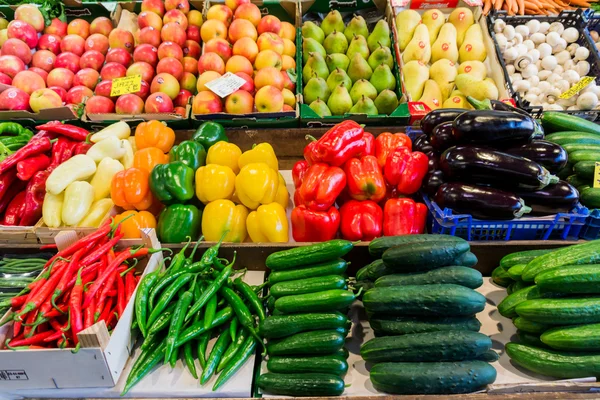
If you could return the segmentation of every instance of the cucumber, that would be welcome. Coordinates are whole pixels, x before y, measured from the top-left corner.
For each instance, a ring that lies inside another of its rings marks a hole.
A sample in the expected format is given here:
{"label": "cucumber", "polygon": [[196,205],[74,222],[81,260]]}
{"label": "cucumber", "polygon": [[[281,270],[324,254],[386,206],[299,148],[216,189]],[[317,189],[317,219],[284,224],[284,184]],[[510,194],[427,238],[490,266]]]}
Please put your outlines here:
{"label": "cucumber", "polygon": [[291,249],[273,253],[268,256],[265,263],[268,268],[275,271],[293,269],[299,267],[332,260],[343,257],[353,248],[353,242],[338,239],[306,246],[296,247]]}
{"label": "cucumber", "polygon": [[[600,150],[600,144],[584,144],[575,143],[571,144],[567,144],[561,145],[568,153],[568,162],[575,165],[576,161],[573,161],[571,156],[576,152],[582,151],[597,152]],[[600,134],[598,137],[600,138]]]}
{"label": "cucumber", "polygon": [[378,238],[371,241],[369,245],[369,253],[374,258],[381,258],[385,251],[392,247],[399,246],[412,246],[418,243],[443,243],[447,242],[452,243],[461,243],[466,241],[459,237],[447,235],[435,234],[417,234],[416,235],[386,236]]}
{"label": "cucumber", "polygon": [[535,258],[553,251],[554,250],[548,250],[534,250],[524,251],[513,253],[503,257],[500,261],[499,266],[507,270],[511,267],[520,264],[526,264],[531,261]]}
{"label": "cucumber", "polygon": [[462,361],[476,358],[490,349],[492,345],[491,339],[487,335],[471,331],[438,331],[394,336],[387,336],[374,338],[361,345],[360,354],[364,360],[375,363],[380,362],[407,362],[452,361]]}
{"label": "cucumber", "polygon": [[[362,287],[362,292],[363,292],[367,291],[375,286],[374,282],[373,282],[369,280],[358,280],[354,285],[354,290],[357,291],[361,289]],[[360,298],[362,298],[362,293],[359,297]]]}
{"label": "cucumber", "polygon": [[290,374],[266,373],[259,376],[257,384],[262,392],[276,395],[295,396],[313,396],[317,397],[338,396],[344,392],[345,386],[343,379],[336,375],[330,374],[314,373]]}
{"label": "cucumber", "polygon": [[589,185],[593,182],[589,179],[582,178],[577,175],[572,175],[568,177],[566,181],[573,186],[577,188],[578,188],[585,185]]}
{"label": "cucumber", "polygon": [[498,360],[499,360],[499,354],[495,351],[491,349],[476,358],[476,360],[479,360],[487,362],[494,362]]}
{"label": "cucumber", "polygon": [[363,302],[367,311],[382,314],[403,316],[407,315],[424,316],[471,316],[483,310],[486,302],[485,297],[476,291],[462,286],[450,284],[432,284],[430,285],[413,285],[389,287],[376,287],[366,292],[363,297]]}
{"label": "cucumber", "polygon": [[535,279],[536,284],[543,291],[551,291],[559,293],[572,293],[577,294],[596,293],[600,294],[600,265],[596,264],[587,265],[569,266],[562,268],[558,268],[538,274]]}
{"label": "cucumber", "polygon": [[453,317],[433,318],[409,317],[380,317],[376,316],[369,319],[370,326],[379,336],[394,335],[401,335],[428,332],[458,330],[467,330],[477,332],[480,330],[481,324],[475,317],[457,318]]}
{"label": "cucumber", "polygon": [[512,282],[506,287],[507,295],[514,293],[514,289],[516,282]]}
{"label": "cucumber", "polygon": [[553,325],[570,325],[600,323],[600,298],[564,298],[562,299],[540,299],[528,300],[520,304],[516,307],[516,311],[519,315],[535,322]]}
{"label": "cucumber", "polygon": [[580,150],[574,151],[569,153],[569,160],[571,163],[576,165],[578,162],[587,161],[600,161],[600,144],[597,149],[591,150]]}
{"label": "cucumber", "polygon": [[589,324],[580,326],[566,327],[559,327],[548,330],[541,335],[541,341],[550,347],[556,350],[579,351],[591,352],[594,351],[600,351],[600,324]]}
{"label": "cucumber", "polygon": [[517,337],[520,343],[523,344],[542,348],[548,347],[540,340],[539,334],[534,334],[518,330],[517,331]]}
{"label": "cucumber", "polygon": [[590,208],[600,208],[600,188],[591,188],[583,189],[582,187],[582,191],[580,195],[580,199],[581,203]]}
{"label": "cucumber", "polygon": [[509,268],[507,272],[511,279],[515,281],[517,281],[521,280],[521,276],[523,272],[524,269],[526,268],[527,264],[518,264]]}
{"label": "cucumber", "polygon": [[259,323],[258,331],[260,336],[269,339],[280,338],[296,334],[302,332],[316,330],[324,330],[342,328],[349,328],[351,323],[345,315],[337,312],[331,312],[327,313],[317,313],[288,315],[270,316]]}
{"label": "cucumber", "polygon": [[337,356],[294,357],[283,356],[281,357],[269,357],[267,363],[267,367],[270,372],[290,374],[310,372],[315,373],[325,373],[332,374],[343,377],[346,373],[348,369],[348,364],[346,360]]}
{"label": "cucumber", "polygon": [[274,311],[275,307],[275,298],[271,296],[269,296],[267,300],[266,304],[268,311],[272,313]]}
{"label": "cucumber", "polygon": [[562,352],[554,350],[538,348],[531,346],[514,343],[507,343],[505,348],[508,355],[512,361],[533,372],[557,378],[579,378],[595,376],[600,376],[600,354],[587,354],[568,352]]}
{"label": "cucumber", "polygon": [[269,285],[273,285],[280,282],[295,280],[314,277],[332,275],[336,274],[341,275],[345,273],[347,268],[348,263],[342,259],[337,259],[321,263],[307,266],[303,268],[283,271],[273,271],[269,274],[268,279]]}
{"label": "cucumber", "polygon": [[409,246],[398,246],[392,247],[384,252],[382,258],[385,265],[400,272],[409,272],[425,270],[429,270],[449,265],[455,259],[470,250],[468,242],[464,241],[451,244],[447,243],[437,243],[427,242],[419,243]]}
{"label": "cucumber", "polygon": [[496,378],[496,369],[486,362],[476,360],[474,361],[452,362],[438,362],[416,363],[405,362],[391,363],[378,363],[371,368],[370,377],[374,387],[379,391],[394,394],[464,394],[483,389],[489,384],[493,383]]}
{"label": "cucumber", "polygon": [[573,168],[574,167],[570,164],[567,164],[566,166],[561,169],[556,173],[555,174],[559,179],[563,180],[574,173]]}
{"label": "cucumber", "polygon": [[480,287],[483,283],[483,279],[480,272],[471,268],[459,266],[450,266],[424,272],[420,272],[405,274],[399,274],[387,275],[380,278],[375,282],[375,287],[386,286],[409,285],[440,284],[450,283],[468,287],[474,289]]}
{"label": "cucumber", "polygon": [[477,264],[478,260],[475,254],[469,251],[463,254],[456,259],[452,262],[452,265],[455,265],[469,267],[473,267]]}
{"label": "cucumber", "polygon": [[270,287],[270,294],[276,298],[293,295],[319,292],[321,291],[333,289],[344,289],[346,285],[346,279],[339,275],[330,275],[326,276],[322,276],[277,283]]}
{"label": "cucumber", "polygon": [[594,177],[595,165],[595,161],[582,161],[574,165],[573,169],[576,175],[581,178],[584,179],[592,180]]}
{"label": "cucumber", "polygon": [[499,266],[494,269],[491,276],[494,283],[502,287],[507,287],[514,282],[507,272],[503,267]]}
{"label": "cucumber", "polygon": [[352,304],[356,297],[351,291],[339,289],[330,290],[314,293],[303,294],[299,295],[285,296],[277,299],[275,303],[275,308],[284,313],[296,313],[319,312],[334,311],[344,309]]}
{"label": "cucumber", "polygon": [[513,292],[506,297],[499,303],[497,307],[500,314],[507,318],[512,318],[517,316],[516,309],[517,305],[530,299],[536,299],[542,297],[542,293],[537,286],[530,286],[517,291]]}
{"label": "cucumber", "polygon": [[525,282],[521,280],[514,282],[511,286],[512,291],[515,292],[524,288],[531,286],[535,285],[534,284],[533,282]]}
{"label": "cucumber", "polygon": [[380,277],[398,272],[393,269],[385,265],[381,259],[378,259],[366,266],[367,270],[366,274],[368,279],[372,281],[376,281]]}
{"label": "cucumber", "polygon": [[368,267],[370,264],[367,265],[361,268],[356,272],[355,277],[357,281],[364,281],[368,280]]}
{"label": "cucumber", "polygon": [[267,343],[267,353],[271,356],[294,355],[324,355],[334,353],[344,346],[345,336],[336,331],[327,330],[304,332],[276,340],[272,340]]}
{"label": "cucumber", "polygon": [[600,240],[595,240],[585,243],[571,246],[555,250],[547,254],[538,257],[528,263],[522,275],[522,280],[533,282],[535,278],[539,273],[552,269],[568,265],[572,265],[591,264],[600,261]]}
{"label": "cucumber", "polygon": [[521,331],[533,334],[541,334],[550,328],[550,326],[545,324],[541,324],[527,319],[522,317],[518,317],[513,320],[513,323],[517,329],[521,330]]}
{"label": "cucumber", "polygon": [[331,354],[331,356],[336,356],[343,359],[348,359],[349,355],[349,350],[344,347],[339,350]]}
{"label": "cucumber", "polygon": [[550,134],[545,136],[544,140],[561,145],[570,144],[596,144],[600,145],[600,136],[592,133],[579,132],[575,131],[564,131]]}
{"label": "cucumber", "polygon": [[592,122],[576,116],[559,112],[545,111],[542,116],[541,121],[545,131],[550,132],[556,132],[568,130],[573,130],[575,131],[596,134],[600,135],[600,126]]}

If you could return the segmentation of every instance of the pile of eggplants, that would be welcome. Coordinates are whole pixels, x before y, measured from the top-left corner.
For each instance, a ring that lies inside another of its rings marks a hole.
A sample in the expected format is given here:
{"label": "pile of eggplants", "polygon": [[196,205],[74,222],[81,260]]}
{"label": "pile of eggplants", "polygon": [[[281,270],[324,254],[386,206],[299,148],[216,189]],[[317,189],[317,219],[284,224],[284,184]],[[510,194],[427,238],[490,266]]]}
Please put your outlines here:
{"label": "pile of eggplants", "polygon": [[539,216],[570,212],[579,201],[579,193],[574,187],[554,175],[567,164],[568,154],[561,146],[543,140],[543,129],[528,113],[498,101],[486,102],[487,109],[468,110],[460,109],[441,109],[430,112],[421,122],[422,134],[413,141],[413,150],[426,153],[430,159],[428,174],[423,182],[423,189],[442,209],[448,208],[457,213],[469,214],[478,219],[510,220],[527,214]]}

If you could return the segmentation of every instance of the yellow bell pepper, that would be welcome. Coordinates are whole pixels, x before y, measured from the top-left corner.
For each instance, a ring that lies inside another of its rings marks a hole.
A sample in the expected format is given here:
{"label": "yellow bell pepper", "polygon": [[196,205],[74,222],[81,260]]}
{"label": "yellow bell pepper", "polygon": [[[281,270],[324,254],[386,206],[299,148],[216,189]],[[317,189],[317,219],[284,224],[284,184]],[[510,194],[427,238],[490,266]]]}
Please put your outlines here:
{"label": "yellow bell pepper", "polygon": [[115,216],[114,223],[118,223],[121,222],[121,233],[123,233],[125,239],[141,238],[141,229],[147,228],[151,228],[155,229],[157,223],[154,215],[147,211],[139,211],[129,210]]}
{"label": "yellow bell pepper", "polygon": [[223,241],[228,242],[243,242],[247,237],[246,222],[248,215],[248,209],[242,205],[235,205],[232,201],[222,199],[208,203],[205,208],[202,217],[202,233],[206,241],[217,241],[221,239],[226,232],[228,232],[224,237]]}
{"label": "yellow bell pepper", "polygon": [[231,168],[227,166],[212,164],[198,168],[195,175],[196,191],[196,195],[199,200],[205,204],[220,199],[231,199],[235,188],[235,175]]}
{"label": "yellow bell pepper", "polygon": [[120,158],[120,161],[123,165],[125,169],[127,169],[133,167],[134,155],[134,151],[130,141],[126,139],[122,139],[122,143],[125,150],[125,154]]}
{"label": "yellow bell pepper", "polygon": [[89,212],[94,199],[94,189],[91,184],[85,181],[77,181],[72,183],[65,189],[63,207],[62,206],[61,218],[65,225],[76,226]]}
{"label": "yellow bell pepper", "polygon": [[257,163],[262,162],[267,164],[268,166],[276,171],[279,170],[278,161],[273,148],[269,143],[261,143],[254,146],[252,149],[245,152],[240,156],[238,161],[238,165],[240,169],[246,165],[252,163]]}
{"label": "yellow bell pepper", "polygon": [[280,172],[279,174],[278,172],[279,179],[279,183],[277,193],[275,198],[275,202],[280,204],[286,210],[289,202],[289,194],[285,180]]}
{"label": "yellow bell pepper", "polygon": [[274,203],[259,206],[257,210],[250,213],[246,221],[248,233],[252,241],[256,243],[275,242],[288,242],[288,234],[289,230],[286,211],[279,203]]}
{"label": "yellow bell pepper", "polygon": [[47,192],[45,195],[42,208],[42,218],[45,225],[51,228],[57,228],[62,225],[62,221],[61,216],[64,199],[64,191],[57,195]]}
{"label": "yellow bell pepper", "polygon": [[236,145],[228,142],[220,141],[209,148],[206,159],[206,165],[215,164],[230,167],[236,175],[240,170],[238,165],[238,161],[242,153],[240,148]]}
{"label": "yellow bell pepper", "polygon": [[119,172],[124,170],[124,166],[117,160],[106,157],[107,158],[102,159],[98,165],[96,172],[90,182],[94,190],[94,201],[110,197],[111,183],[114,175]]}
{"label": "yellow bell pepper", "polygon": [[108,213],[112,208],[114,204],[111,198],[103,198],[93,203],[88,213],[78,224],[78,226],[83,227],[89,227],[98,228],[105,219]]}
{"label": "yellow bell pepper", "polygon": [[57,195],[64,191],[70,183],[80,180],[85,180],[91,177],[96,171],[96,162],[87,155],[80,154],[74,156],[61,164],[52,171],[46,181],[46,191],[55,195]]}
{"label": "yellow bell pepper", "polygon": [[269,204],[275,201],[276,196],[279,186],[279,182],[278,173],[265,163],[250,163],[243,167],[235,180],[235,187],[237,195],[242,204],[253,210],[257,208],[262,204]]}

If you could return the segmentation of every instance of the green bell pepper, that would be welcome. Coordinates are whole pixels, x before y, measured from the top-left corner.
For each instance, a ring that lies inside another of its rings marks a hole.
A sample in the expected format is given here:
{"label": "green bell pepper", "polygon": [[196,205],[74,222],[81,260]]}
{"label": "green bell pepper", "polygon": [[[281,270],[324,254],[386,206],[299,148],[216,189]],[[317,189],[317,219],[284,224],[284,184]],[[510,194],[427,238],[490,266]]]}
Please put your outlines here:
{"label": "green bell pepper", "polygon": [[206,151],[203,146],[203,145],[195,141],[191,141],[187,140],[180,143],[179,145],[173,146],[169,154],[171,162],[176,161],[181,161],[195,171],[200,167],[205,165],[206,157]]}
{"label": "green bell pepper", "polygon": [[179,243],[187,241],[188,235],[194,241],[198,239],[200,235],[202,215],[202,211],[193,205],[174,204],[163,209],[159,216],[157,226],[157,235],[160,241],[164,243]]}
{"label": "green bell pepper", "polygon": [[201,144],[207,151],[211,146],[220,141],[229,141],[225,133],[224,127],[220,124],[215,122],[207,121],[200,125],[192,137],[193,140]]}
{"label": "green bell pepper", "polygon": [[183,203],[193,198],[195,194],[194,184],[195,176],[194,170],[181,161],[175,161],[167,164],[159,164],[154,167],[151,173],[149,185],[152,192],[157,199],[164,204]]}

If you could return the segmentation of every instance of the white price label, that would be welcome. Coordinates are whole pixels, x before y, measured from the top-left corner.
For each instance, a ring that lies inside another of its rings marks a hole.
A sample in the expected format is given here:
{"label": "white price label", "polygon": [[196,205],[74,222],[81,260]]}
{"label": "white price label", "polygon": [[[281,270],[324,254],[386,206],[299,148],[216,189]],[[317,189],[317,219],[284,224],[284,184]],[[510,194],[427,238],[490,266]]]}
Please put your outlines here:
{"label": "white price label", "polygon": [[236,91],[247,82],[244,79],[230,72],[228,72],[221,77],[211,81],[204,85],[220,97],[223,98],[231,94]]}

